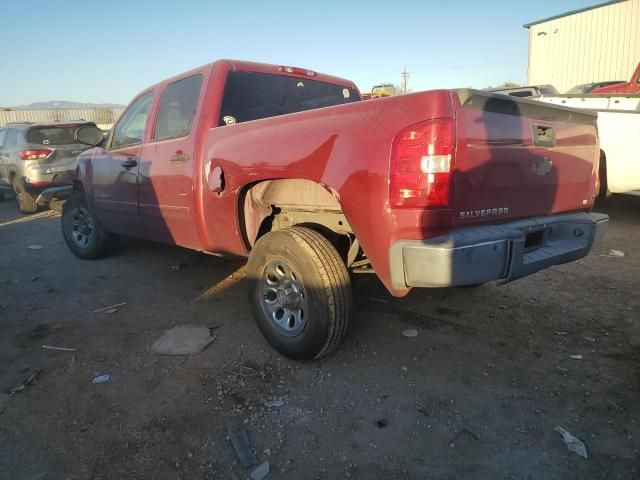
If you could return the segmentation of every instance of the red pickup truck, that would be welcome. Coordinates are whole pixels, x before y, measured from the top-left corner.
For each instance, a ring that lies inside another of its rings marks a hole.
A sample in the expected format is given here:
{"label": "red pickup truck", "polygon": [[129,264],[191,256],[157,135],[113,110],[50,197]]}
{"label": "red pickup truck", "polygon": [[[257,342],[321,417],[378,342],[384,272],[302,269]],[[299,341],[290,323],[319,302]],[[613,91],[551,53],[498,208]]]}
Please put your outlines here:
{"label": "red pickup truck", "polygon": [[592,90],[591,94],[600,94],[623,93],[640,93],[640,62],[632,75],[629,82],[617,83],[616,84]]}
{"label": "red pickup truck", "polygon": [[317,358],[333,350],[345,334],[353,306],[349,272],[374,272],[393,295],[403,296],[413,287],[468,286],[496,280],[506,282],[586,255],[600,236],[609,217],[590,212],[597,192],[599,152],[595,113],[467,89],[428,91],[365,102],[353,82],[300,68],[221,60],[156,84],[137,95],[115,125],[105,146],[88,150],[79,157],[72,193],[63,210],[62,225],[65,241],[76,256],[90,260],[106,255],[111,237],[118,234],[145,238],[202,251],[248,256],[247,276],[250,305],[261,332],[280,353],[296,359]]}

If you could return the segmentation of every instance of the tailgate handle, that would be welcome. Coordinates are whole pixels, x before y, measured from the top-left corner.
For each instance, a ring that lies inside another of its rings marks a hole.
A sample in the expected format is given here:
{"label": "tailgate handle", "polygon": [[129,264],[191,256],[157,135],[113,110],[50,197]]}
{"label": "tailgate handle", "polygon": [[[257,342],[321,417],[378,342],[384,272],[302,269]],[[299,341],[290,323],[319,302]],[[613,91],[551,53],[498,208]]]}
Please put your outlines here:
{"label": "tailgate handle", "polygon": [[534,145],[538,146],[547,147],[551,147],[555,146],[556,141],[555,132],[552,126],[537,124],[532,124],[532,133],[533,141]]}

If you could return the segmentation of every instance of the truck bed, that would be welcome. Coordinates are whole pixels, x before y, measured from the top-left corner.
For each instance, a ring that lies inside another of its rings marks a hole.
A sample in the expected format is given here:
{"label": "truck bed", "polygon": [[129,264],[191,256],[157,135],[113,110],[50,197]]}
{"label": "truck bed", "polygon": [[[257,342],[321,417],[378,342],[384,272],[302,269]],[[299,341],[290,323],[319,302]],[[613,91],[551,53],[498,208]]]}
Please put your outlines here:
{"label": "truck bed", "polygon": [[[447,233],[453,228],[504,222],[531,217],[590,210],[594,202],[598,153],[595,114],[565,107],[554,107],[522,99],[472,90],[436,90],[349,104],[280,116],[210,130],[203,136],[203,158],[212,160],[203,166],[204,173],[212,171],[214,163],[224,171],[225,189],[235,195],[219,195],[204,188],[198,208],[202,210],[200,230],[205,250],[247,255],[252,239],[242,239],[243,205],[238,199],[250,186],[267,179],[305,179],[321,185],[333,195],[380,278],[392,290],[389,256],[391,245],[397,240],[425,240]],[[450,199],[447,204],[436,208],[396,208],[390,204],[390,149],[399,132],[430,119],[448,119],[453,122],[456,142],[452,168]],[[547,133],[547,139],[539,131],[540,127]],[[238,233],[229,236],[229,229]]]}

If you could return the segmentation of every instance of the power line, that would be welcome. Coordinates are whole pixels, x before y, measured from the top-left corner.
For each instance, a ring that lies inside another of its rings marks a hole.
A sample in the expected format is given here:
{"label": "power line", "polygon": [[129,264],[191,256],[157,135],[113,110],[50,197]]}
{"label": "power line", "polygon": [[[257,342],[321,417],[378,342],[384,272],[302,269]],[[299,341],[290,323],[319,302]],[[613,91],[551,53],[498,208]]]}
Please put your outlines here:
{"label": "power line", "polygon": [[402,83],[403,93],[406,94],[408,89],[408,79],[410,75],[407,71],[407,67],[405,65],[403,72],[401,73],[402,79]]}

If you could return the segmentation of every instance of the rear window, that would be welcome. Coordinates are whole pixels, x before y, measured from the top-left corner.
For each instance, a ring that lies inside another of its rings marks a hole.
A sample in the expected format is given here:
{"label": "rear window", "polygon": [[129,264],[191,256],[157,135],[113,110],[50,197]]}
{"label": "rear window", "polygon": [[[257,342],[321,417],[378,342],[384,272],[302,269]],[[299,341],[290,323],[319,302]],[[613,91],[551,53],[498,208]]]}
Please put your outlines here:
{"label": "rear window", "polygon": [[37,127],[32,128],[27,132],[27,141],[32,144],[51,145],[62,145],[75,144],[74,134],[79,125],[74,126]]}
{"label": "rear window", "polygon": [[230,72],[227,78],[219,122],[220,126],[331,106],[359,101],[360,97],[355,89],[311,79],[290,77],[281,75],[246,72]]}

